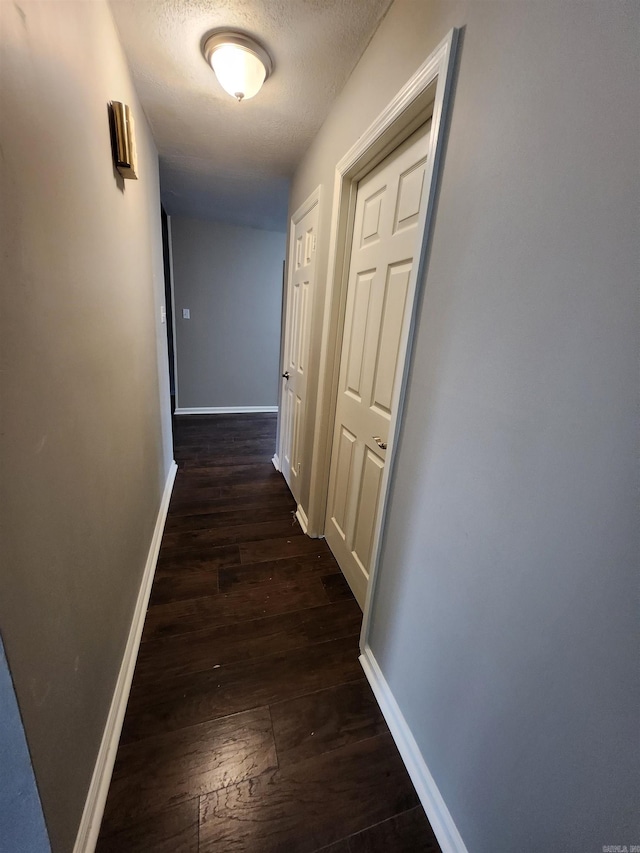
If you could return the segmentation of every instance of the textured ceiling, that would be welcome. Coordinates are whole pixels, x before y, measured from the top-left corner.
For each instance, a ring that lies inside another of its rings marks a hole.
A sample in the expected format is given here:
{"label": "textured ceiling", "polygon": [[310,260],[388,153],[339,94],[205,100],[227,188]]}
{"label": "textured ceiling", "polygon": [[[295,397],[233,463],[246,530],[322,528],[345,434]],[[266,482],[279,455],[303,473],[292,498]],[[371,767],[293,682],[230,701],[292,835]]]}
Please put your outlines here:
{"label": "textured ceiling", "polygon": [[[285,230],[289,179],[390,4],[391,0],[110,0],[141,102],[151,125],[160,156],[162,197],[167,213],[217,219],[262,228]],[[206,31],[223,26],[248,32],[261,40],[274,60],[274,71],[256,98],[238,104],[223,91],[201,53],[201,40]]]}

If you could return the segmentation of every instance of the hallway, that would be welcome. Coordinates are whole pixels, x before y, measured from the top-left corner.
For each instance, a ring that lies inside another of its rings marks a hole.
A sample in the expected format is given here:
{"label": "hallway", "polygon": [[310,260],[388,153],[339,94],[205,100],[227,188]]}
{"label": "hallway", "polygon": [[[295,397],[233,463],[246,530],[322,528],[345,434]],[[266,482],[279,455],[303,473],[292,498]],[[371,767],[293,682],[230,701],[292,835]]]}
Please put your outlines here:
{"label": "hallway", "polygon": [[98,853],[225,853],[229,851],[329,851],[333,853],[436,853],[439,848],[357,659],[361,612],[324,541],[304,537],[293,515],[296,506],[281,476],[272,468],[276,415],[177,418],[174,455],[179,466],[98,847]]}

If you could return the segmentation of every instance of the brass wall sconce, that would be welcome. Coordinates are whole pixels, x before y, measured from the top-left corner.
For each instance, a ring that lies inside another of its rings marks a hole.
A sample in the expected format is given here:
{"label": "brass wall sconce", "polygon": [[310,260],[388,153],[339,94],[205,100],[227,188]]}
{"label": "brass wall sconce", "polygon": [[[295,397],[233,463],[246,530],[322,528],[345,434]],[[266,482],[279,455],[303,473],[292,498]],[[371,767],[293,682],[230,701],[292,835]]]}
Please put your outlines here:
{"label": "brass wall sconce", "polygon": [[137,157],[134,132],[133,119],[129,106],[121,102],[111,101],[110,106],[112,121],[113,151],[115,166],[124,179],[137,179]]}

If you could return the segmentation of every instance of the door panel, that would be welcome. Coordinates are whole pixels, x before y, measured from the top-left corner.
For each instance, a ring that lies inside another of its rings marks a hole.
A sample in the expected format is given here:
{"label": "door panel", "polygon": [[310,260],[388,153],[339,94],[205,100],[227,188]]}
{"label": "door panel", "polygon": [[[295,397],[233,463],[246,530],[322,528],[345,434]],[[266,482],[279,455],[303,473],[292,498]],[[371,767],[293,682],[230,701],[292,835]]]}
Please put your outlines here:
{"label": "door panel", "polygon": [[382,315],[382,323],[379,335],[370,406],[384,417],[390,420],[393,389],[398,360],[401,329],[404,317],[409,280],[412,267],[412,263],[403,263],[388,267]]}
{"label": "door panel", "polygon": [[286,386],[283,393],[282,412],[282,468],[290,467],[291,463],[291,442],[292,426],[291,422],[292,410],[292,399],[293,395],[291,390]]}
{"label": "door panel", "polygon": [[345,315],[325,533],[328,543],[360,604],[364,605],[386,456],[386,448],[396,385],[404,352],[401,348],[411,273],[421,242],[418,226],[422,206],[426,203],[424,182],[430,127],[428,122],[360,182],[357,192]]}
{"label": "door panel", "polygon": [[421,205],[423,190],[426,161],[423,160],[412,167],[400,176],[393,233],[396,233],[403,229],[416,225]]}
{"label": "door panel", "polygon": [[309,280],[302,282],[300,290],[300,297],[301,303],[299,311],[299,328],[298,339],[297,362],[298,368],[300,375],[304,374],[306,369],[306,360],[308,352],[308,342],[309,326],[307,319],[310,285]]}
{"label": "door panel", "polygon": [[362,248],[376,242],[380,237],[379,231],[380,223],[380,216],[383,198],[387,188],[384,186],[364,201],[364,208],[363,213],[360,246]]}
{"label": "door panel", "polygon": [[347,359],[346,380],[345,392],[360,404],[361,401],[361,389],[364,358],[364,346],[371,302],[371,283],[376,270],[358,274],[354,284],[354,302]]}
{"label": "door panel", "polygon": [[306,392],[308,365],[311,312],[315,279],[315,261],[318,219],[318,203],[317,198],[298,222],[292,219],[291,259],[287,287],[287,304],[285,330],[284,359],[281,395],[281,430],[279,454],[282,472],[294,497],[298,500],[300,491],[299,486],[302,467],[306,406]]}
{"label": "door panel", "polygon": [[340,535],[343,539],[347,536],[345,532],[347,513],[347,498],[351,490],[350,486],[352,477],[356,436],[351,433],[343,426],[341,430],[338,443],[332,519]]}
{"label": "door panel", "polygon": [[380,492],[384,462],[380,455],[373,452],[370,448],[366,447],[363,462],[358,505],[356,516],[352,551],[362,570],[368,574],[368,570],[374,526]]}
{"label": "door panel", "polygon": [[291,318],[291,335],[289,345],[289,350],[288,367],[291,371],[296,369],[296,357],[298,345],[299,307],[299,285],[294,285],[292,293]]}
{"label": "door panel", "polygon": [[291,471],[298,474],[301,469],[301,457],[300,459],[301,443],[302,409],[302,399],[296,394],[293,400],[293,409],[292,424],[293,436],[291,456]]}

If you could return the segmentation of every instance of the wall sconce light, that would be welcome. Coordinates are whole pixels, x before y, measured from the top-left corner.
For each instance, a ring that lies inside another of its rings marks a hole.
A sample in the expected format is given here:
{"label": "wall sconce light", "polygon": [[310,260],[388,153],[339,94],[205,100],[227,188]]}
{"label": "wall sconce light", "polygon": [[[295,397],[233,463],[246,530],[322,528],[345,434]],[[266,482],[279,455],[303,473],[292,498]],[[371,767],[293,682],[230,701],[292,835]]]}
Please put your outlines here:
{"label": "wall sconce light", "polygon": [[114,101],[110,103],[113,153],[116,167],[124,179],[137,179],[137,155],[135,141],[133,118],[129,106],[121,102]]}
{"label": "wall sconce light", "polygon": [[256,95],[273,70],[273,63],[267,51],[251,37],[236,31],[218,31],[208,36],[203,45],[203,53],[207,62],[211,65],[222,88],[239,101],[250,99]]}

